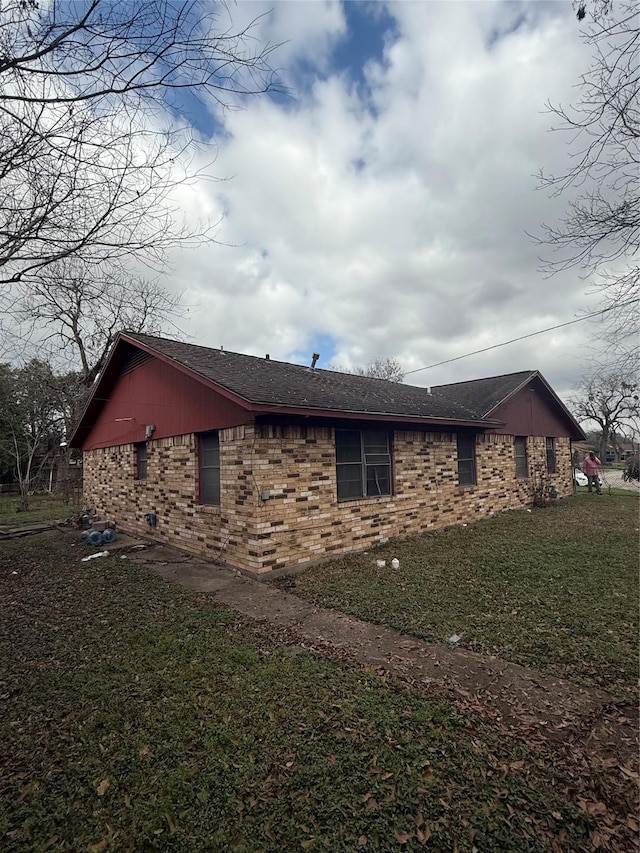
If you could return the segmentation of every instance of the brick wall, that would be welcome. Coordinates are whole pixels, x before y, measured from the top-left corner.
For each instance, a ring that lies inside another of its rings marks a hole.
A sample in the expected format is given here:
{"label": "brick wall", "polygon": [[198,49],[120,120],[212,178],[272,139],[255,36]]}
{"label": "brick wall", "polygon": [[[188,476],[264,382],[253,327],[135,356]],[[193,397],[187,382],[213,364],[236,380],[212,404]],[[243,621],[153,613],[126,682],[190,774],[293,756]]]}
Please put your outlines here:
{"label": "brick wall", "polygon": [[[135,449],[132,444],[84,452],[84,505],[95,507],[101,518],[114,520],[120,529],[145,535],[212,559],[222,559],[237,567],[258,571],[261,566],[251,537],[259,502],[252,472],[253,428],[241,426],[220,431],[221,506],[202,506],[199,501],[196,437],[191,434],[147,442],[147,480],[136,480]],[[150,528],[145,517],[146,513],[157,513],[157,527]]]}
{"label": "brick wall", "polygon": [[[330,427],[256,426],[249,425],[220,431],[221,507],[199,506],[198,498],[196,440],[193,434],[149,442],[147,481],[135,481],[135,459],[133,445],[85,452],[85,501],[95,507],[103,518],[111,518],[123,529],[146,534],[204,556],[220,559],[233,566],[260,573],[361,549],[394,537],[484,517],[508,509],[531,505],[534,486],[546,472],[545,437],[531,437],[526,441],[530,478],[516,480],[513,437],[484,434],[477,439],[477,486],[461,487],[457,484],[456,434],[396,430],[393,435],[394,496],[337,503],[334,434]],[[556,439],[557,474],[547,476],[562,497],[573,492],[569,438]],[[157,512],[158,526],[151,532],[144,518],[146,512]],[[269,492],[268,500],[260,499],[263,492]]]}

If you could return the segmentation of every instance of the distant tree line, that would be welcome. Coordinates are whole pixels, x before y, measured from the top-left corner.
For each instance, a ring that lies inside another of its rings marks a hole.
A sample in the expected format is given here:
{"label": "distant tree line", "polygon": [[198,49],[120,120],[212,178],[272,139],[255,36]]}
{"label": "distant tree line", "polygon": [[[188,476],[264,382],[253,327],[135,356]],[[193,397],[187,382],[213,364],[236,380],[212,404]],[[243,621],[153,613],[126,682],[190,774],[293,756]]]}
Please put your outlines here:
{"label": "distant tree line", "polygon": [[34,491],[57,487],[65,492],[64,483],[56,481],[55,476],[59,471],[60,448],[76,406],[78,378],[75,374],[56,375],[46,362],[34,359],[21,368],[0,363],[0,485],[16,485],[20,498],[19,509],[28,510],[30,494]]}

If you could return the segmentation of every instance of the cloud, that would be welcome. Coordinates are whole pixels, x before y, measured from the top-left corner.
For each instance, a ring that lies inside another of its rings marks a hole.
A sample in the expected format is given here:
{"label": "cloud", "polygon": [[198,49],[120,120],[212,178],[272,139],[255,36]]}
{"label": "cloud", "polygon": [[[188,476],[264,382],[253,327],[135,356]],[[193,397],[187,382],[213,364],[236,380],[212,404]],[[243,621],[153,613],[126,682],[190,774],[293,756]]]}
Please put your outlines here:
{"label": "cloud", "polygon": [[[565,138],[549,131],[551,121],[544,111],[546,100],[567,102],[590,57],[580,41],[569,4],[390,3],[379,25],[393,24],[363,68],[368,87],[356,86],[347,68],[332,66],[332,53],[349,35],[347,18],[340,3],[276,3],[273,15],[260,23],[260,32],[272,42],[289,41],[277,56],[298,88],[291,100],[255,99],[241,111],[225,113],[215,173],[233,178],[224,184],[204,184],[180,199],[187,217],[205,209],[227,211],[217,235],[225,245],[210,244],[174,255],[171,282],[194,308],[184,330],[199,342],[247,352],[304,360],[323,340],[329,349],[320,362],[354,366],[380,356],[396,357],[408,371],[572,319],[587,305],[586,284],[572,271],[546,280],[537,270],[540,250],[527,234],[560,215],[566,202],[536,191],[535,172],[566,158]],[[412,381],[429,384],[538,367],[559,390],[569,389],[579,372],[588,328],[585,323],[416,375]],[[246,16],[262,10],[262,4],[240,4],[232,9]]]}

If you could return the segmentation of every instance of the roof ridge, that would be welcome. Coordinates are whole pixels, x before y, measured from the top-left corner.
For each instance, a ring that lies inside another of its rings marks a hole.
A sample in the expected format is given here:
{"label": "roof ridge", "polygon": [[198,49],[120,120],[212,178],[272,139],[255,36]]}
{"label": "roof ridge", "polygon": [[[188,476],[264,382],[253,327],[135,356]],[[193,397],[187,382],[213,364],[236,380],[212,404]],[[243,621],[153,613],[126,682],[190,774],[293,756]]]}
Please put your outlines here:
{"label": "roof ridge", "polygon": [[[318,367],[312,368],[308,365],[293,362],[275,358],[253,355],[245,353],[192,343],[145,333],[125,332],[121,333],[131,338],[149,338],[153,340],[185,346],[195,347],[202,350],[253,359],[263,362],[267,360],[275,364],[280,364],[308,371],[320,372],[342,376],[353,377],[357,379],[363,379],[392,384],[405,384],[379,377],[374,377],[332,368]],[[427,392],[427,386],[412,385],[407,387],[418,388]]]}

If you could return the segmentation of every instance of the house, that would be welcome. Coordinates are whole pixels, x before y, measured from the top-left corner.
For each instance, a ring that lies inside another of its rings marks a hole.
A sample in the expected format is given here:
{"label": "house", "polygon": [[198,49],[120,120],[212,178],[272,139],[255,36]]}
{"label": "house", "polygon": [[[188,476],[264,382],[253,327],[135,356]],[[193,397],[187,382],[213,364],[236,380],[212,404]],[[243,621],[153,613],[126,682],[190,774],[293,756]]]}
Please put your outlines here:
{"label": "house", "polygon": [[585,438],[579,426],[538,371],[530,371],[429,389],[258,358],[140,334],[119,335],[70,443],[84,451],[84,499],[105,519],[114,520],[122,530],[139,533],[258,575],[373,546],[396,537],[467,521],[532,504],[535,489],[544,483],[561,497],[572,493],[571,440]]}

